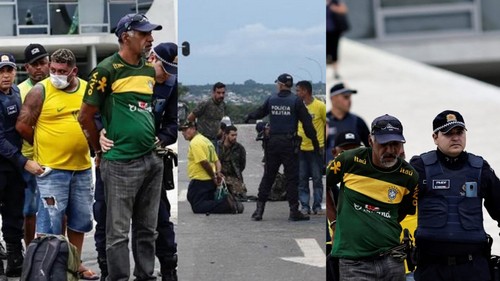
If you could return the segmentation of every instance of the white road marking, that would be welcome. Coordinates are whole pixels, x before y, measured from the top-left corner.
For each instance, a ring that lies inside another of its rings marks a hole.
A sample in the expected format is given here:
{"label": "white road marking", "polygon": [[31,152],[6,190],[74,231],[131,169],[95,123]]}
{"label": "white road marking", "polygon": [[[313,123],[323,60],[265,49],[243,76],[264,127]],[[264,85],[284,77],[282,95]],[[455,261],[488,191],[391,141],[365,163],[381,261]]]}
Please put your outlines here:
{"label": "white road marking", "polygon": [[304,264],[321,268],[326,266],[326,256],[325,254],[315,239],[307,238],[303,239],[295,239],[298,245],[304,254],[304,257],[281,257],[281,259],[292,262]]}

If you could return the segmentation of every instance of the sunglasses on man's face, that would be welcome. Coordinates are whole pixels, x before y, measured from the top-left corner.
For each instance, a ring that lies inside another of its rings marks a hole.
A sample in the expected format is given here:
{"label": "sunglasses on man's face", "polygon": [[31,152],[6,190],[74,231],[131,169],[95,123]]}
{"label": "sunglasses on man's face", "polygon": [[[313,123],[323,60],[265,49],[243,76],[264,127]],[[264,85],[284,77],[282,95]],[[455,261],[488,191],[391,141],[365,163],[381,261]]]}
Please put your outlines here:
{"label": "sunglasses on man's face", "polygon": [[372,126],[372,133],[374,129],[387,130],[385,129],[395,128],[400,129],[402,126],[400,122],[395,120],[382,120],[377,122],[373,125]]}
{"label": "sunglasses on man's face", "polygon": [[127,22],[126,22],[124,26],[126,32],[131,30],[132,24],[137,23],[144,21],[148,21],[148,18],[144,15],[140,14],[136,14]]}

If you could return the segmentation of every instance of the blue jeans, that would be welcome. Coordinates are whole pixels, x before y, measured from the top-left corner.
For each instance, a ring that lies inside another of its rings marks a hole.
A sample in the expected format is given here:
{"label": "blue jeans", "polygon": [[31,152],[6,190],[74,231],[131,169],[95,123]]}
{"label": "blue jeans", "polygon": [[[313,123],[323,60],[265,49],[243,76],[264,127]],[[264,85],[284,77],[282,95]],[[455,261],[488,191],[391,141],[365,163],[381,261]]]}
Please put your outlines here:
{"label": "blue jeans", "polygon": [[323,198],[323,189],[322,176],[323,160],[318,154],[313,151],[305,151],[301,150],[299,153],[299,183],[298,187],[299,191],[299,200],[301,204],[303,210],[310,211],[311,209],[310,204],[309,206],[310,199],[309,178],[312,177],[313,189],[313,201],[312,210],[321,210],[321,205]]}
{"label": "blue jeans", "polygon": [[[91,231],[93,226],[92,221],[92,203],[93,199],[92,176],[91,169],[80,171],[73,171],[53,169],[48,175],[36,178],[40,194],[42,204],[39,205],[36,223],[37,225],[37,233],[54,234],[63,234],[62,226],[64,215],[67,217],[67,227],[73,231],[82,233]],[[53,199],[53,204],[49,205],[47,199]]]}
{"label": "blue jeans", "polygon": [[405,269],[403,261],[399,261],[388,255],[382,258],[373,260],[361,260],[339,259],[339,273],[340,281],[371,281],[375,280],[380,281],[405,281]]}
{"label": "blue jeans", "polygon": [[156,231],[163,170],[163,160],[154,153],[149,153],[138,158],[127,161],[111,161],[103,159],[100,168],[101,176],[104,183],[106,207],[106,251],[109,275],[107,280],[129,280],[130,272],[129,250],[128,246],[129,240],[130,220],[132,220],[132,250],[135,263],[134,275],[137,280],[157,280],[154,271]]}
{"label": "blue jeans", "polygon": [[32,174],[25,170],[23,173],[23,178],[26,183],[25,194],[24,206],[23,211],[24,216],[29,216],[34,215],[37,213],[40,202],[39,192],[36,180],[36,177]]}

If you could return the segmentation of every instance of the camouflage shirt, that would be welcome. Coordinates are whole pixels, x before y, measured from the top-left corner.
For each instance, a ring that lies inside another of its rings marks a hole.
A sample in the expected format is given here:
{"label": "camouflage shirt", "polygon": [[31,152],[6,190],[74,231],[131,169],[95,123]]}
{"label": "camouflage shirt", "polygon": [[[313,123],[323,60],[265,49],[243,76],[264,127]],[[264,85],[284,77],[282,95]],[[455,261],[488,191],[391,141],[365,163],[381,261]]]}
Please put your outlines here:
{"label": "camouflage shirt", "polygon": [[213,97],[207,100],[202,102],[197,105],[193,112],[197,119],[197,130],[208,139],[213,140],[217,139],[217,134],[219,129],[221,120],[224,116],[226,107],[224,101],[218,104],[214,102]]}
{"label": "camouflage shirt", "polygon": [[219,159],[221,163],[222,169],[222,175],[236,177],[240,180],[243,181],[242,173],[245,168],[246,164],[246,153],[245,149],[241,144],[237,142],[230,147],[225,147],[223,143],[219,141],[218,146],[219,146],[218,153]]}

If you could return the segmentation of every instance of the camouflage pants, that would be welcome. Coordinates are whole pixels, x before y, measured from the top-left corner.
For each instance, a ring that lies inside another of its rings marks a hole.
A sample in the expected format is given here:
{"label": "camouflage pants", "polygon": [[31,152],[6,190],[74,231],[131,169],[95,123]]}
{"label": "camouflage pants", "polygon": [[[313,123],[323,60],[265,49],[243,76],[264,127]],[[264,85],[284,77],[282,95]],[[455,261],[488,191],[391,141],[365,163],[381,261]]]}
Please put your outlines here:
{"label": "camouflage pants", "polygon": [[245,184],[236,177],[230,176],[226,176],[225,179],[226,184],[230,192],[236,197],[242,197],[246,196],[247,190]]}

